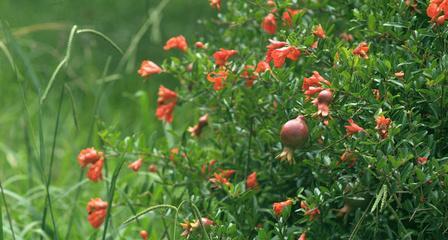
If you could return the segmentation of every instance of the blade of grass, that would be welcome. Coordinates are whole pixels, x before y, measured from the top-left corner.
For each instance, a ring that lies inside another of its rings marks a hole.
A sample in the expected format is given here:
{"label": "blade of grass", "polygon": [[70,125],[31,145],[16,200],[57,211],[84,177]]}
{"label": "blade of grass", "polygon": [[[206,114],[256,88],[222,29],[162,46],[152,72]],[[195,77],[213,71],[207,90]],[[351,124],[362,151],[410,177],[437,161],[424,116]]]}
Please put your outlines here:
{"label": "blade of grass", "polygon": [[67,89],[68,95],[69,95],[72,108],[72,114],[73,122],[75,126],[77,131],[79,131],[79,122],[77,117],[77,113],[75,99],[73,95],[73,93],[69,85],[67,84],[65,84],[65,88]]}
{"label": "blade of grass", "polygon": [[[24,105],[25,109],[25,117],[26,121],[24,129],[24,137],[26,145],[27,153],[27,161],[28,165],[27,169],[28,173],[28,186],[31,190],[32,186],[32,180],[31,176],[33,176],[33,170],[32,166],[36,161],[32,160],[33,153],[33,149],[30,136],[28,127],[30,122],[29,112],[28,108],[26,104],[25,91],[22,80],[21,82],[18,70],[11,53],[8,48],[4,43],[0,41],[0,47],[6,56],[10,64],[15,76],[16,81],[20,86],[22,94],[22,101]],[[12,40],[9,34],[10,34],[3,26],[3,22],[0,22],[0,27],[2,27],[6,37],[5,39],[11,44]]]}
{"label": "blade of grass", "polygon": [[[38,164],[40,172],[41,181],[44,183],[46,182],[46,177],[44,171],[44,161],[46,157],[45,150],[45,142],[43,130],[43,119],[42,108],[41,105],[38,109],[38,119],[39,149],[39,159]],[[46,211],[44,208],[42,219],[42,224],[41,226],[43,231],[46,232],[45,221],[44,221],[46,217]],[[45,206],[48,202],[44,202]]]}
{"label": "blade of grass", "polygon": [[0,240],[3,240],[4,239],[3,226],[3,216],[2,207],[0,203],[0,227],[1,225],[0,230]]}
{"label": "blade of grass", "polygon": [[356,224],[349,237],[349,240],[353,240],[359,230],[360,227],[368,213],[368,211],[372,205],[374,200],[374,198],[373,197],[364,211],[362,215]]}
{"label": "blade of grass", "polygon": [[66,52],[65,56],[57,66],[53,73],[52,74],[47,86],[44,91],[41,97],[40,102],[41,106],[43,104],[52,86],[53,85],[57,75],[62,68],[66,65],[70,58],[71,51],[74,37],[77,29],[77,25],[74,25],[71,30],[70,33],[67,45]]}
{"label": "blade of grass", "polygon": [[[25,65],[25,69],[28,76],[31,80],[37,93],[40,94],[41,88],[40,81],[34,69],[34,68],[29,59],[16,42],[9,29],[4,21],[0,21],[0,29],[1,27],[4,33],[7,45],[10,45],[11,47],[10,49],[14,52],[23,63]],[[15,71],[17,79],[18,81],[20,77],[20,75],[16,67]]]}
{"label": "blade of grass", "polygon": [[33,186],[32,182],[33,170],[33,163],[32,159],[33,153],[32,155],[33,149],[32,151],[31,141],[29,133],[29,128],[27,123],[25,123],[25,125],[23,129],[24,131],[24,139],[26,148],[27,158],[27,163],[28,181],[28,187],[30,190]]}
{"label": "blade of grass", "polygon": [[[14,231],[11,216],[8,207],[2,184],[1,180],[0,182],[0,188],[2,196],[3,204],[4,205],[6,214],[8,221],[10,227],[11,233],[13,240],[16,240]],[[2,229],[2,234],[0,235],[3,240],[3,223],[0,225]],[[1,209],[1,204],[0,207]]]}
{"label": "blade of grass", "polygon": [[[133,208],[133,204],[131,200],[126,193],[122,192],[119,188],[118,190],[122,195],[125,199],[127,207],[128,207],[133,215],[136,215],[137,213],[134,207]],[[140,222],[137,218],[136,220],[138,225],[140,226]]]}
{"label": "blade of grass", "polygon": [[175,210],[177,213],[178,209],[178,208],[174,206],[167,204],[162,204],[160,205],[156,205],[148,208],[131,217],[124,221],[121,225],[121,227],[125,227],[126,226],[133,221],[134,221],[150,212],[160,209],[166,209],[166,208]]}
{"label": "blade of grass", "polygon": [[78,30],[76,25],[74,25],[71,30],[70,33],[67,45],[66,52],[65,56],[57,66],[52,75],[45,90],[42,95],[40,100],[41,104],[44,102],[52,86],[53,85],[57,75],[63,67],[65,67],[70,59],[72,46],[74,38],[76,34],[86,33],[90,33],[98,36],[105,40],[115,48],[121,54],[123,54],[123,52],[119,46],[108,37],[104,34],[98,31],[91,29],[80,29]]}
{"label": "blade of grass", "polygon": [[[81,188],[79,183],[83,181],[82,180],[84,175],[84,169],[81,169],[80,174],[78,178],[78,182],[79,188],[77,188],[74,198],[74,203],[75,205],[78,201],[81,191],[82,188]],[[71,231],[73,224],[74,218],[76,211],[72,211],[69,218],[67,231],[64,239],[70,239]]]}
{"label": "blade of grass", "polygon": [[102,240],[106,240],[107,231],[111,216],[112,204],[113,199],[118,178],[120,172],[126,160],[125,155],[128,151],[129,146],[128,145],[126,151],[122,153],[121,159],[118,165],[115,169],[113,173],[112,178],[110,185],[110,187],[108,193],[108,205],[104,226]]}
{"label": "blade of grass", "polygon": [[58,131],[59,131],[60,117],[62,110],[62,105],[64,98],[64,94],[65,86],[62,86],[61,92],[58,105],[58,110],[56,118],[55,128],[54,129],[53,142],[51,152],[49,167],[48,172],[47,181],[45,185],[46,191],[46,195],[44,208],[44,212],[42,222],[42,228],[43,228],[46,221],[46,216],[47,208],[49,209],[50,215],[52,220],[54,236],[53,237],[54,239],[58,239],[58,233],[56,225],[56,223],[53,211],[50,193],[50,188],[52,176],[52,172],[54,160],[55,150],[57,141]]}
{"label": "blade of grass", "polygon": [[90,33],[98,36],[102,38],[106,41],[112,46],[121,54],[123,54],[123,51],[117,44],[104,34],[100,32],[93,29],[80,29],[76,31],[77,34],[86,33]]}
{"label": "blade of grass", "polygon": [[53,22],[49,22],[47,23],[43,23],[35,24],[19,28],[15,30],[14,29],[13,35],[17,37],[21,37],[35,32],[44,31],[48,31],[52,30],[53,31],[58,31],[65,30],[70,27],[69,26],[69,25],[63,23]]}

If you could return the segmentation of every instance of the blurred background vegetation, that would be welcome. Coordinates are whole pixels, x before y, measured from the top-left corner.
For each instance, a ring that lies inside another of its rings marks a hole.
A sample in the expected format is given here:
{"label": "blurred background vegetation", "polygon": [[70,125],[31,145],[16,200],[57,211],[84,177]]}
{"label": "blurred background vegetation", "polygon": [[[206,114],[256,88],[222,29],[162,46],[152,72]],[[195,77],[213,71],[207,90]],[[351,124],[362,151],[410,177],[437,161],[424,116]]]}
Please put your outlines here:
{"label": "blurred background vegetation", "polygon": [[[77,130],[73,120],[70,94],[65,95],[62,109],[61,136],[58,142],[57,164],[68,157],[74,158],[80,147],[85,147],[95,101],[99,94],[101,78],[108,58],[112,58],[107,76],[117,72],[119,77],[108,79],[114,85],[107,87],[100,104],[98,118],[107,125],[116,127],[125,134],[140,132],[148,133],[161,128],[154,115],[158,86],[162,84],[174,88],[177,83],[173,76],[165,75],[152,76],[150,80],[143,80],[136,72],[142,59],[150,59],[160,64],[167,55],[162,48],[168,38],[181,34],[185,35],[191,46],[198,37],[197,33],[201,31],[201,25],[197,22],[206,15],[216,14],[210,8],[207,1],[187,0],[171,0],[145,33],[136,51],[136,56],[129,60],[130,64],[124,72],[116,70],[121,56],[105,41],[92,35],[76,35],[69,64],[58,76],[43,109],[43,122],[46,140],[51,141],[60,90],[63,83],[67,83],[72,91],[79,128]],[[9,168],[23,168],[27,154],[25,135],[33,133],[37,136],[36,127],[26,120],[26,108],[32,118],[37,117],[38,105],[38,89],[43,90],[56,66],[64,56],[70,29],[75,24],[80,28],[89,28],[97,30],[108,36],[125,51],[132,39],[150,15],[152,10],[162,1],[157,0],[135,1],[66,1],[44,0],[36,2],[7,0],[0,2],[0,15],[8,29],[13,35],[15,41],[9,49],[23,81],[25,100],[25,105],[22,99],[22,91],[8,62],[4,55],[0,59],[1,113],[0,118],[1,154],[8,159],[8,167],[1,168],[0,173],[3,178],[8,176]]]}
{"label": "blurred background vegetation", "polygon": [[[161,49],[168,38],[181,34],[185,36],[191,46],[201,38],[200,32],[204,32],[200,19],[218,14],[208,4],[207,0],[149,0],[117,1],[103,0],[91,1],[45,0],[33,1],[1,0],[0,5],[0,17],[2,22],[0,35],[1,47],[0,59],[0,176],[17,230],[30,226],[29,231],[37,231],[42,212],[45,183],[53,147],[56,119],[60,111],[60,118],[57,141],[54,147],[54,163],[51,182],[53,198],[57,201],[54,205],[58,223],[67,223],[72,211],[76,212],[74,217],[77,227],[87,227],[85,220],[85,205],[90,197],[105,195],[101,191],[103,184],[90,185],[86,193],[81,192],[80,199],[76,204],[74,195],[80,172],[76,157],[80,149],[100,145],[96,132],[100,127],[114,128],[125,135],[141,133],[149,137],[163,136],[161,124],[155,117],[157,91],[160,84],[174,89],[178,83],[173,76],[163,74],[144,80],[136,74],[142,60],[149,59],[161,65],[164,58],[169,56]],[[125,60],[108,42],[91,34],[79,34],[75,36],[68,65],[58,75],[45,103],[40,107],[39,100],[54,70],[65,54],[70,30],[73,25],[97,30],[106,35],[126,52],[139,31],[143,34],[135,50]],[[80,234],[85,231],[78,229],[71,239],[85,239]],[[173,124],[188,124],[182,116]],[[60,236],[65,234],[67,224],[61,224]],[[17,76],[11,67],[11,60],[17,68]],[[186,111],[185,107],[175,110],[179,112]],[[145,21],[149,27],[144,29]],[[60,98],[63,87],[64,93]]]}

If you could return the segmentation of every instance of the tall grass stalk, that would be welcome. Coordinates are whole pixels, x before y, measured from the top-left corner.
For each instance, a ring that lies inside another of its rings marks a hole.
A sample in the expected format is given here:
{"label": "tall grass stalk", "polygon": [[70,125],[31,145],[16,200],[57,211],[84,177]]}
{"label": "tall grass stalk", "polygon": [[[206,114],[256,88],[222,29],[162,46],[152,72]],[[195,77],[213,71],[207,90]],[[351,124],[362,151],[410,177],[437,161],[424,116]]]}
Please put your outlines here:
{"label": "tall grass stalk", "polygon": [[[3,205],[4,205],[6,214],[10,228],[12,239],[14,240],[16,239],[11,216],[9,211],[8,206],[5,195],[3,187],[1,180],[0,181],[0,188],[2,197]],[[2,228],[0,233],[0,239],[3,239],[4,235],[3,234],[3,224],[2,220],[3,218],[1,210],[1,204],[0,207],[0,220],[1,222],[0,227]]]}
{"label": "tall grass stalk", "polygon": [[108,205],[107,212],[104,224],[104,227],[102,239],[106,240],[107,231],[111,216],[112,206],[116,185],[118,178],[120,172],[126,160],[125,156],[128,151],[129,146],[125,147],[127,148],[125,152],[122,155],[119,163],[116,167],[112,176],[112,178],[110,186],[108,193]]}
{"label": "tall grass stalk", "polygon": [[44,91],[42,95],[40,100],[40,104],[42,105],[47,97],[48,94],[53,85],[57,75],[60,71],[68,62],[70,58],[71,51],[74,38],[77,28],[76,24],[71,29],[67,45],[66,53],[64,57],[58,65],[52,74],[47,86]]}
{"label": "tall grass stalk", "polygon": [[55,150],[56,146],[59,127],[60,121],[60,117],[62,109],[62,106],[64,98],[64,94],[65,86],[62,86],[58,106],[58,110],[56,118],[55,128],[54,129],[53,142],[51,152],[49,167],[48,172],[47,179],[45,187],[46,191],[46,196],[45,201],[44,212],[42,222],[42,224],[45,224],[46,217],[47,207],[49,208],[52,221],[53,225],[54,237],[56,239],[58,239],[58,233],[55,219],[54,214],[52,209],[52,205],[50,193],[50,189],[52,176],[52,172],[54,160]]}

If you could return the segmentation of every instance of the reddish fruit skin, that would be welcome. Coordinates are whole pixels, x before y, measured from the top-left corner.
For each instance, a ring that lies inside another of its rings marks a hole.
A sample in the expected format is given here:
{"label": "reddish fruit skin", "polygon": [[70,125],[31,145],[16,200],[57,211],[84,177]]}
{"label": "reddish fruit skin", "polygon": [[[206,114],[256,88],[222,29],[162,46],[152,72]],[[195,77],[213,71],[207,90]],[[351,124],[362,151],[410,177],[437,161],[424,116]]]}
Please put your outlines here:
{"label": "reddish fruit skin", "polygon": [[281,142],[286,146],[295,149],[303,146],[307,140],[309,135],[308,127],[305,120],[304,116],[300,115],[295,119],[289,121],[284,124],[281,130],[280,134]]}
{"label": "reddish fruit skin", "polygon": [[323,90],[319,93],[317,99],[318,97],[318,102],[320,103],[324,103],[328,104],[333,100],[333,96],[331,91],[329,89],[325,89]]}

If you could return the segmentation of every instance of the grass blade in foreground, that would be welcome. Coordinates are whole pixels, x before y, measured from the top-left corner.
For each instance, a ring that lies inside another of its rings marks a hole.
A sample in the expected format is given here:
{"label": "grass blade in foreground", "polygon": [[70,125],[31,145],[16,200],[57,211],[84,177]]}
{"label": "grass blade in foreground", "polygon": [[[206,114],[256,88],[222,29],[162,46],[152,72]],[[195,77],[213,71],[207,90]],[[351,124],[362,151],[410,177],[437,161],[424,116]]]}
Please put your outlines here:
{"label": "grass blade in foreground", "polygon": [[[6,199],[4,192],[4,190],[1,181],[0,182],[0,187],[2,198],[3,204],[5,208],[5,210],[9,224],[11,232],[12,238],[14,240],[16,239],[15,236],[14,230],[10,213],[8,207]],[[3,223],[0,219],[1,223],[0,227],[2,228],[1,232],[0,239],[3,239]],[[0,213],[2,213],[1,208],[1,204],[0,207]],[[2,214],[0,214],[1,220],[2,218]]]}

